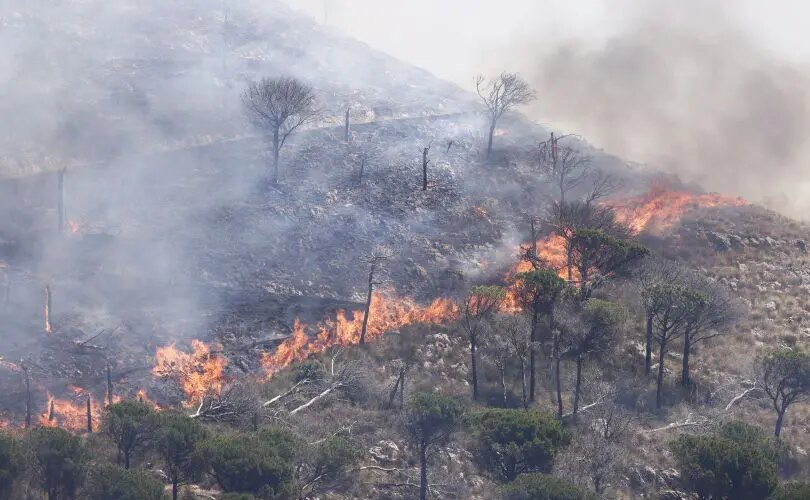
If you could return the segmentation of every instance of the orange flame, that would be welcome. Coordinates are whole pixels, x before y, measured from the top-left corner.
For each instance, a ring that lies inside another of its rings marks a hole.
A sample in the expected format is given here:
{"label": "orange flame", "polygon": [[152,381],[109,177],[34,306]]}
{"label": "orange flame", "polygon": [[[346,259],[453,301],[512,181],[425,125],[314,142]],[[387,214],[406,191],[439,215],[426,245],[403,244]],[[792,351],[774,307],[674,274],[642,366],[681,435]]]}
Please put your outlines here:
{"label": "orange flame", "polygon": [[174,344],[158,348],[152,373],[158,377],[175,380],[182,388],[185,394],[187,404],[199,400],[205,396],[219,394],[223,384],[223,370],[227,364],[226,359],[211,352],[211,346],[199,340],[192,340],[192,353],[187,353],[177,349]]}
{"label": "orange flame", "polygon": [[646,194],[637,197],[622,199],[614,199],[610,201],[610,205],[615,206],[618,218],[622,222],[628,225],[634,234],[645,232],[655,232],[659,233],[673,226],[687,212],[695,209],[722,206],[745,206],[748,202],[741,198],[737,198],[715,193],[701,194],[694,194],[683,191],[671,190],[663,186],[653,186]]}
{"label": "orange flame", "polygon": [[[358,343],[361,335],[364,310],[353,311],[350,319],[344,310],[338,310],[335,319],[325,319],[314,327],[316,332],[314,336],[307,335],[308,325],[295,319],[292,335],[278,346],[275,352],[263,354],[262,363],[268,377],[294,362],[304,360],[311,354],[322,352],[331,346],[338,345],[344,346]],[[393,330],[409,324],[420,323],[440,324],[458,316],[458,306],[450,300],[443,298],[436,299],[429,306],[420,306],[411,299],[391,299],[376,293],[372,297],[366,335],[366,340],[373,340],[387,331]]]}
{"label": "orange flame", "polygon": [[[40,415],[38,421],[39,425],[50,427],[59,427],[71,431],[81,431],[87,429],[87,410],[86,405],[87,398],[83,396],[78,401],[74,401],[63,399],[56,399],[53,395],[48,394],[48,402],[44,410]],[[97,429],[101,419],[101,409],[99,404],[91,400],[91,420],[94,429]]]}

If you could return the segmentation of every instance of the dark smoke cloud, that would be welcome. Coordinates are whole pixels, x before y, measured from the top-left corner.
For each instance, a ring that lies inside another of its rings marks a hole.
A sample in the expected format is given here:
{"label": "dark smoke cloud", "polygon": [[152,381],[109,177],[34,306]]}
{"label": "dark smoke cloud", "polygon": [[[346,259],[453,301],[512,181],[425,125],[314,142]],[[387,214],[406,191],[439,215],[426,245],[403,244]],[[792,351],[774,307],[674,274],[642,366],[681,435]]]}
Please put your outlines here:
{"label": "dark smoke cloud", "polygon": [[617,155],[675,173],[687,181],[697,182],[707,189],[742,195],[754,202],[764,203],[793,216],[803,216],[810,204],[806,199],[808,185],[800,182],[807,179],[808,149],[808,91],[810,80],[808,73],[757,47],[735,21],[733,10],[687,2],[674,8],[642,13],[631,26],[597,47],[578,40],[555,45],[532,64],[534,73],[530,74],[540,97],[532,114],[546,122],[570,124],[592,142]]}

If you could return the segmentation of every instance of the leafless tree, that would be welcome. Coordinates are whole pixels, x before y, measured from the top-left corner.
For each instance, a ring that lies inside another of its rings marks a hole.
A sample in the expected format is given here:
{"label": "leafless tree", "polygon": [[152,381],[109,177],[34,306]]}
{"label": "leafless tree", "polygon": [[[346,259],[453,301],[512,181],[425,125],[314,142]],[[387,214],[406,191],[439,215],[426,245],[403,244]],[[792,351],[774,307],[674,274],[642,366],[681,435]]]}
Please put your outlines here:
{"label": "leafless tree", "polygon": [[506,295],[505,291],[502,287],[494,286],[476,286],[471,289],[465,299],[461,320],[461,325],[469,340],[471,352],[471,379],[473,400],[478,400],[477,356],[477,352],[479,336],[484,333],[489,325],[487,320],[496,314]]}
{"label": "leafless tree", "polygon": [[380,267],[390,260],[393,256],[393,251],[386,247],[377,247],[369,254],[361,260],[369,265],[368,283],[367,296],[364,313],[359,344],[364,344],[366,339],[367,329],[374,287],[375,286],[383,283],[383,281],[379,281],[375,278],[375,274],[380,270]]}
{"label": "leafless tree", "polygon": [[657,296],[655,292],[660,286],[671,284],[677,281],[685,272],[676,262],[660,258],[653,258],[642,261],[635,271],[635,275],[639,289],[642,303],[645,313],[645,372],[648,376],[651,374],[653,337],[654,327],[653,321],[658,311],[664,304],[656,300]]}
{"label": "leafless tree", "polygon": [[517,74],[504,72],[497,77],[487,82],[483,75],[479,75],[475,80],[477,93],[486,106],[488,111],[489,124],[487,153],[487,157],[491,155],[494,132],[499,119],[508,111],[518,106],[526,104],[535,99],[536,95],[527,82]]}
{"label": "leafless tree", "polygon": [[293,416],[309,408],[316,403],[334,394],[339,393],[356,398],[367,393],[368,369],[359,361],[348,360],[344,361],[340,360],[343,353],[342,349],[338,349],[332,354],[326,376],[307,385],[308,391],[313,395],[305,402],[297,406],[289,412],[289,416]]}
{"label": "leafless tree", "polygon": [[729,333],[733,325],[743,315],[743,306],[729,292],[728,288],[715,282],[709,280],[692,272],[688,277],[689,286],[703,296],[703,300],[692,303],[694,307],[684,325],[682,368],[682,384],[685,388],[690,386],[690,356],[696,345],[715,337]]}
{"label": "leafless tree", "polygon": [[604,492],[606,486],[620,477],[621,467],[625,450],[615,442],[603,439],[598,433],[591,431],[585,431],[579,435],[575,442],[555,459],[555,472],[576,484],[592,489],[601,496]]}
{"label": "leafless tree", "polygon": [[427,174],[430,161],[428,157],[431,146],[429,145],[423,149],[422,156],[422,172],[423,176],[422,183],[422,190],[426,192],[428,184],[428,179]]}
{"label": "leafless tree", "polygon": [[365,139],[353,141],[348,146],[348,161],[357,168],[357,180],[358,184],[362,184],[365,175],[366,169],[379,159],[383,155],[380,149],[377,145],[373,136]]}
{"label": "leafless tree", "polygon": [[242,97],[243,104],[250,118],[256,126],[267,133],[271,139],[273,158],[273,173],[275,182],[279,177],[279,159],[280,151],[290,136],[301,126],[314,120],[318,114],[315,105],[316,100],[313,88],[307,84],[291,77],[280,77],[278,78],[264,78],[257,82],[250,82]]}
{"label": "leafless tree", "polygon": [[245,381],[238,381],[227,386],[217,395],[203,397],[195,412],[188,417],[204,421],[219,422],[235,424],[243,424],[251,420],[258,412],[260,407],[258,390],[255,384]]}
{"label": "leafless tree", "polygon": [[513,348],[508,337],[502,332],[496,332],[497,318],[493,318],[489,322],[488,328],[494,331],[483,338],[482,348],[487,359],[491,361],[498,371],[504,406],[506,406],[508,401],[508,395],[506,383],[506,371],[514,358]]}
{"label": "leafless tree", "polygon": [[[539,145],[540,169],[551,181],[559,192],[557,204],[564,204],[566,200],[566,194],[584,183],[589,177],[591,158],[577,148],[566,143],[560,144],[561,140],[568,139],[571,135],[555,136],[552,131],[548,140]],[[597,191],[604,191],[607,185],[602,179],[594,185],[601,186]]]}
{"label": "leafless tree", "polygon": [[520,372],[522,395],[522,401],[524,408],[528,408],[529,395],[527,389],[528,364],[533,345],[532,344],[530,334],[530,326],[527,319],[522,315],[501,315],[496,319],[495,323],[497,331],[503,335],[510,348],[513,355],[520,363]]}

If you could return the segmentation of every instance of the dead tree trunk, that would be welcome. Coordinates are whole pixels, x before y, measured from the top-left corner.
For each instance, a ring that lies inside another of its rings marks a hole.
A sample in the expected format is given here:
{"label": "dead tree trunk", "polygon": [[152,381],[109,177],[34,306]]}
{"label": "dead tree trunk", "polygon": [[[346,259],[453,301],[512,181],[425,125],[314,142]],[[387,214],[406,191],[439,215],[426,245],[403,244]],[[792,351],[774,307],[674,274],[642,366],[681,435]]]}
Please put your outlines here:
{"label": "dead tree trunk", "polygon": [[65,226],[64,187],[64,177],[66,168],[60,168],[57,173],[57,179],[58,183],[57,190],[57,214],[58,232],[62,233]]}
{"label": "dead tree trunk", "polygon": [[531,342],[530,350],[529,377],[529,400],[534,403],[535,397],[535,391],[536,387],[535,383],[536,361],[536,350],[535,346],[537,341],[538,315],[537,311],[533,311],[532,316],[530,340]]}
{"label": "dead tree trunk", "polygon": [[88,395],[86,402],[86,408],[87,428],[87,432],[92,434],[93,430],[92,413],[91,403],[91,399]]}
{"label": "dead tree trunk", "polygon": [[645,359],[645,372],[648,377],[651,373],[652,352],[653,334],[653,315],[649,310],[646,315],[646,332]]}
{"label": "dead tree trunk", "polygon": [[345,112],[344,138],[344,141],[348,143],[349,141],[350,118],[350,108],[347,108]]}
{"label": "dead tree trunk", "polygon": [[26,407],[25,422],[25,427],[26,429],[30,428],[31,424],[31,405],[32,407],[30,384],[30,379],[28,369],[25,363],[21,363],[21,368],[23,371],[26,394],[26,398],[25,403]]}
{"label": "dead tree trunk", "polygon": [[428,156],[430,148],[430,146],[428,146],[423,149],[422,160],[422,171],[423,175],[422,190],[425,191],[427,190],[428,182],[427,174],[429,162]]}
{"label": "dead tree trunk", "polygon": [[376,263],[372,261],[371,264],[368,279],[368,288],[364,314],[359,343],[361,345],[365,343],[372,299],[374,280],[374,274]]}
{"label": "dead tree trunk", "polygon": [[112,405],[114,401],[112,377],[111,376],[111,369],[109,361],[106,364],[106,368],[107,390],[107,395],[108,405]]}
{"label": "dead tree trunk", "polygon": [[55,408],[54,401],[55,400],[51,399],[49,405],[48,422],[53,422],[55,418]]}
{"label": "dead tree trunk", "polygon": [[50,285],[45,285],[45,299],[44,312],[44,326],[45,332],[49,334],[52,333],[52,327],[50,319],[50,316],[52,304],[52,295]]}
{"label": "dead tree trunk", "polygon": [[684,333],[684,341],[682,361],[682,378],[681,382],[683,386],[687,388],[690,387],[690,377],[689,368],[691,345],[691,337],[690,332],[687,328]]}
{"label": "dead tree trunk", "polygon": [[280,142],[280,132],[278,128],[275,128],[273,135],[273,181],[278,183],[279,177],[279,160],[281,143]]}

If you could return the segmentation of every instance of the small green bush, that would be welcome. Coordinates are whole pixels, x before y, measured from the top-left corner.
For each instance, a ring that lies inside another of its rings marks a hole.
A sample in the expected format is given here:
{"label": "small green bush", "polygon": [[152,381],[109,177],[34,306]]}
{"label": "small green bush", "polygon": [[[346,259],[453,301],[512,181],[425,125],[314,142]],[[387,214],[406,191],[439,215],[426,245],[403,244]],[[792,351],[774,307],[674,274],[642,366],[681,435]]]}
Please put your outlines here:
{"label": "small green bush", "polygon": [[553,459],[559,451],[570,443],[571,436],[552,415],[541,411],[533,410],[528,411],[517,409],[485,409],[474,414],[471,418],[472,433],[479,443],[478,453],[483,462],[494,472],[504,479],[513,480],[520,474],[528,472],[546,472],[550,469]]}
{"label": "small green bush", "polygon": [[151,474],[145,471],[137,470],[128,470],[112,465],[104,465],[92,471],[83,496],[86,500],[162,500],[164,496],[164,485]]}
{"label": "small green bush", "polygon": [[579,488],[564,480],[550,475],[538,473],[520,475],[513,481],[502,487],[500,491],[502,500],[596,500],[596,496]]}

